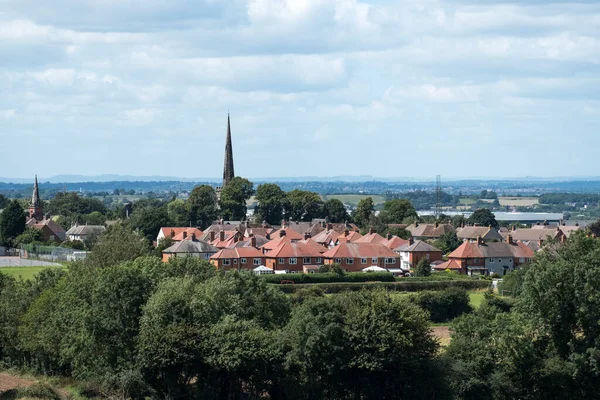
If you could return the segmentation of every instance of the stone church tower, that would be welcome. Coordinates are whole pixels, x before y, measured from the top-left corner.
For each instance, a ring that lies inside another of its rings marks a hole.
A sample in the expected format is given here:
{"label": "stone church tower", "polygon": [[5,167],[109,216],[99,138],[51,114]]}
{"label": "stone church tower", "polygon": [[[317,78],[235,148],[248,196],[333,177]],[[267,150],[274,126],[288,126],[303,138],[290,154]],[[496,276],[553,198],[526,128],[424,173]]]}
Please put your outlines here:
{"label": "stone church tower", "polygon": [[31,204],[29,208],[29,217],[38,221],[40,221],[44,219],[43,210],[43,204],[40,198],[39,193],[39,189],[38,185],[37,174],[35,177],[34,187],[33,191]]}
{"label": "stone church tower", "polygon": [[224,165],[222,186],[217,187],[216,191],[218,200],[220,199],[223,188],[235,177],[233,156],[232,141],[231,136],[230,117],[228,112],[227,128],[226,143],[225,148]]}

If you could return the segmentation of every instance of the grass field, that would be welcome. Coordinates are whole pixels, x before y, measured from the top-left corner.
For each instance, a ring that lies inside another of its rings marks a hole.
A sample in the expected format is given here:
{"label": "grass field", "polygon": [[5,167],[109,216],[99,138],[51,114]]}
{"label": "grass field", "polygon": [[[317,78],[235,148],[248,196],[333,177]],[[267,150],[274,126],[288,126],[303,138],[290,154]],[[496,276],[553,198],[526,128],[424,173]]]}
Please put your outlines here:
{"label": "grass field", "polygon": [[474,204],[476,200],[472,198],[460,198],[459,200],[461,205],[469,206],[470,205]]}
{"label": "grass field", "polygon": [[470,302],[471,306],[476,309],[477,308],[483,303],[485,291],[471,291],[470,293],[469,291]]}
{"label": "grass field", "polygon": [[536,205],[539,204],[539,199],[536,197],[500,197],[498,198],[500,205],[505,206],[523,206],[523,207]]}
{"label": "grass field", "polygon": [[359,201],[370,196],[375,204],[383,204],[386,200],[385,196],[381,195],[372,195],[350,194],[342,194],[340,195],[328,195],[324,196],[324,200],[328,200],[334,198],[340,200],[342,203],[352,205],[357,205]]}
{"label": "grass field", "polygon": [[25,281],[33,278],[41,271],[45,269],[52,268],[56,268],[66,270],[66,267],[37,267],[33,266],[31,267],[4,267],[0,268],[0,272],[12,276],[16,278],[22,277]]}

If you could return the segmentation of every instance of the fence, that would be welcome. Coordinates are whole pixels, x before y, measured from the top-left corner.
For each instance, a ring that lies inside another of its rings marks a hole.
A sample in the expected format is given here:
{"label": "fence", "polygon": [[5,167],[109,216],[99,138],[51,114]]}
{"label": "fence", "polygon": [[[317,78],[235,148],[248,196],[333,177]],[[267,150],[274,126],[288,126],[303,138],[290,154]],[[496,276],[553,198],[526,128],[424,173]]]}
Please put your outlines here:
{"label": "fence", "polygon": [[54,246],[48,246],[32,244],[27,245],[21,245],[19,252],[19,258],[32,259],[51,262],[66,261],[68,262],[78,260],[85,259],[87,255],[87,252],[73,249]]}

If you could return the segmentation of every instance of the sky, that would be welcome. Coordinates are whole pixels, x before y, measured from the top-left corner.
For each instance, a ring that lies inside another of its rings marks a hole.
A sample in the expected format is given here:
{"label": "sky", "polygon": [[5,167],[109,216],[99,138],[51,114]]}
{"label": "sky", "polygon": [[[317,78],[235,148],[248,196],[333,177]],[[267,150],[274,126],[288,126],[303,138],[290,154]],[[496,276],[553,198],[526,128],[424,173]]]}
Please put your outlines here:
{"label": "sky", "polygon": [[378,177],[441,177],[600,176],[600,2],[453,0],[394,1],[331,0],[0,0],[0,177],[28,178],[33,176],[118,174],[143,176],[218,177],[222,175],[227,116],[230,112],[236,173],[249,178],[309,176],[371,175]]}

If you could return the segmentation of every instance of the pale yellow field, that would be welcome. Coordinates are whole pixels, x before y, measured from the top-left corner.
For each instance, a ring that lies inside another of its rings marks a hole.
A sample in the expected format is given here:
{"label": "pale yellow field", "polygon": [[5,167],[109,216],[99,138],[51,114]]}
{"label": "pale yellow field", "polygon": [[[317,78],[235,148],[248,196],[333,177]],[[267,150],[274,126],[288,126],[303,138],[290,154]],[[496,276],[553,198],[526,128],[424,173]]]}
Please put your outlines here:
{"label": "pale yellow field", "polygon": [[536,197],[500,197],[498,198],[500,205],[505,206],[530,206],[534,205],[539,204],[539,199]]}

